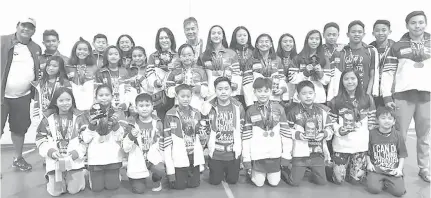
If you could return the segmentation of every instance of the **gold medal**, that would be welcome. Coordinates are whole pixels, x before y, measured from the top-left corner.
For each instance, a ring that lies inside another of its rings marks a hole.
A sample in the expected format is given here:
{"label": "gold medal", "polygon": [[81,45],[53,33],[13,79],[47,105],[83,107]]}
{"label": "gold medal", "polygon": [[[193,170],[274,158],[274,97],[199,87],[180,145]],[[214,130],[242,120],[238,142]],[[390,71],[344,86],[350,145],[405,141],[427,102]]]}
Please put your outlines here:
{"label": "gold medal", "polygon": [[268,132],[266,130],[263,134],[264,137],[268,137]]}
{"label": "gold medal", "polygon": [[270,137],[274,137],[275,134],[272,130],[270,133]]}

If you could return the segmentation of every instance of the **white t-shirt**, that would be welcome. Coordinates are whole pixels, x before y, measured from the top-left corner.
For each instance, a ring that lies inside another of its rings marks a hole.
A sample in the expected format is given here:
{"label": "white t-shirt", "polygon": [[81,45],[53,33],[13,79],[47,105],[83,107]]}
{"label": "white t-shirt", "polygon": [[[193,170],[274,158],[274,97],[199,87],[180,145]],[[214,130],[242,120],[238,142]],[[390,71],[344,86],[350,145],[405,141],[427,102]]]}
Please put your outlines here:
{"label": "white t-shirt", "polygon": [[14,46],[13,57],[10,68],[5,89],[5,98],[18,98],[26,95],[30,93],[31,83],[35,78],[34,71],[34,61],[30,51],[27,46],[19,43]]}

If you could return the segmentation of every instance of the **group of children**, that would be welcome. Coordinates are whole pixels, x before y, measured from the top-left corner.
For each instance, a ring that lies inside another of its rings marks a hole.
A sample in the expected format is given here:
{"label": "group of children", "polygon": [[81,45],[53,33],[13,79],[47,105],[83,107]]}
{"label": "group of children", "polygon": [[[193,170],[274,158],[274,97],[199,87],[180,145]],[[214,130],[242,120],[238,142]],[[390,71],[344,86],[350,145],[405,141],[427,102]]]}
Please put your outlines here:
{"label": "group of children", "polygon": [[[277,186],[281,179],[293,186],[298,186],[307,171],[311,182],[323,185],[330,181],[340,185],[345,181],[365,184],[371,193],[378,193],[384,189],[397,197],[406,193],[403,178],[403,164],[407,154],[404,139],[394,128],[395,118],[393,110],[384,106],[380,89],[381,68],[391,44],[387,38],[390,32],[390,22],[379,19],[374,25],[375,32],[386,31],[384,40],[376,33],[378,49],[362,42],[364,23],[354,20],[348,27],[349,45],[344,46],[336,43],[339,27],[334,23],[325,24],[324,34],[328,44],[323,45],[321,32],[313,30],[307,34],[303,50],[298,55],[293,35],[282,34],[275,52],[271,35],[263,34],[257,37],[254,49],[248,30],[241,26],[235,29],[229,47],[223,27],[215,25],[210,30],[205,51],[202,40],[197,37],[198,24],[195,18],[188,18],[183,23],[188,42],[180,46],[177,52],[173,33],[167,28],[162,28],[157,32],[156,51],[147,58],[145,49],[136,45],[129,35],[120,35],[116,46],[107,46],[107,36],[99,34],[93,38],[94,52],[90,43],[81,38],[73,47],[70,59],[58,53],[59,35],[53,30],[44,31],[43,38],[47,51],[41,57],[40,81],[32,83],[37,90],[34,106],[33,122],[39,123],[36,140],[40,155],[46,158],[47,191],[54,197],[66,192],[77,193],[85,188],[85,168],[89,171],[90,188],[94,191],[117,189],[120,185],[120,170],[124,158],[127,158],[127,174],[134,193],[143,193],[150,182],[153,191],[160,191],[162,178],[167,177],[171,189],[193,188],[200,186],[200,175],[208,163],[211,184],[218,186],[223,180],[230,184],[237,183],[241,166],[245,170],[251,182],[260,187],[267,181],[270,186]],[[381,45],[386,45],[385,51],[380,51]]]}

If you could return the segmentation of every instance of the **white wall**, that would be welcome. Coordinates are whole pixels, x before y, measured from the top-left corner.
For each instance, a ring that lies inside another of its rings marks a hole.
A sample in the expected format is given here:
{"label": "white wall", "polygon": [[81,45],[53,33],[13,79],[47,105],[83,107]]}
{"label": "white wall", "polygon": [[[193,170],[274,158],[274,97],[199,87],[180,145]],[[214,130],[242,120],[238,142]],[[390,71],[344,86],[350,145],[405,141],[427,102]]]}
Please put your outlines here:
{"label": "white wall", "polygon": [[[98,33],[103,33],[107,35],[110,44],[115,44],[119,35],[127,33],[133,37],[137,45],[143,46],[149,54],[156,50],[154,46],[156,33],[159,27],[167,27],[172,30],[176,38],[178,47],[185,42],[182,23],[185,18],[192,16],[197,18],[200,28],[200,37],[206,40],[209,28],[217,23],[225,29],[229,43],[233,29],[241,24],[250,30],[253,44],[258,35],[262,33],[269,33],[276,44],[283,33],[291,33],[295,37],[299,52],[302,48],[306,33],[312,29],[323,31],[323,26],[328,22],[333,21],[339,24],[341,29],[339,41],[344,44],[348,41],[345,35],[348,23],[358,19],[365,23],[366,34],[364,41],[368,43],[373,41],[372,33],[372,26],[376,19],[386,19],[391,21],[393,34],[389,37],[397,41],[406,31],[404,19],[407,14],[414,10],[423,10],[431,17],[430,7],[424,8],[425,0],[394,1],[390,0],[365,0],[361,1],[343,0],[322,1],[318,0],[300,0],[296,1],[276,0],[255,1],[243,0],[147,0],[143,1],[131,0],[114,1],[92,0],[57,1],[51,0],[29,0],[2,2],[2,12],[0,12],[0,35],[13,33],[20,17],[27,16],[35,18],[37,22],[36,32],[33,39],[42,46],[42,34],[45,29],[55,29],[60,35],[61,43],[59,49],[62,54],[70,56],[72,46],[81,36],[91,42],[94,35]],[[1,143],[10,143],[10,137],[6,134],[2,139]]]}

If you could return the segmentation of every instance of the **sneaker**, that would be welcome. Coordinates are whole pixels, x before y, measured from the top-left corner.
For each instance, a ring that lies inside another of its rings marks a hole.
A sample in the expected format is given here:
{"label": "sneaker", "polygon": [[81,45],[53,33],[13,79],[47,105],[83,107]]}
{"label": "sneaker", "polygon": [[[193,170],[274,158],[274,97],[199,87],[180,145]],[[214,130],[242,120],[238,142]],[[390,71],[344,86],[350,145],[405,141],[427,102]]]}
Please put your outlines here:
{"label": "sneaker", "polygon": [[156,182],[158,183],[154,184],[159,186],[157,187],[152,188],[153,193],[154,192],[158,192],[162,190],[162,187],[161,182]]}
{"label": "sneaker", "polygon": [[32,167],[30,164],[26,162],[24,158],[20,157],[21,158],[14,158],[14,160],[12,166],[13,167],[14,167],[20,170],[21,171],[29,171],[33,168]]}

